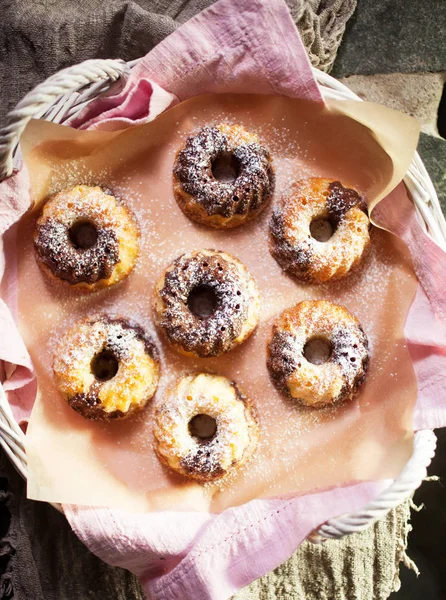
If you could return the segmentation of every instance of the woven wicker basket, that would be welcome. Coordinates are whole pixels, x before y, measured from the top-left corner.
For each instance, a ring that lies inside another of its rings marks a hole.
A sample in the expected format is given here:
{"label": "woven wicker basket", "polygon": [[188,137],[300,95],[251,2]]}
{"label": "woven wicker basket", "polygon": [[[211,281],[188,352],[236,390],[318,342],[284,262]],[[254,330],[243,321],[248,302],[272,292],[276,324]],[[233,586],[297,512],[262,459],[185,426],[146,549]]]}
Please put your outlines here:
{"label": "woven wicker basket", "polygon": [[[0,129],[0,180],[11,175],[18,158],[18,144],[20,136],[30,118],[40,118],[57,123],[64,123],[100,94],[110,91],[111,85],[115,94],[117,86],[122,86],[136,61],[126,63],[120,60],[90,60],[59,72],[38,86],[26,96],[8,116],[6,126]],[[425,477],[427,468],[435,452],[436,440],[433,431],[425,430],[415,433],[413,454],[400,474],[387,489],[361,510],[334,518],[321,525],[309,538],[313,541],[320,541],[326,538],[337,538],[366,529],[414,493]],[[404,180],[419,216],[427,231],[437,244],[446,249],[446,225],[433,184],[418,154],[416,153]],[[27,462],[24,447],[24,435],[13,416],[4,391],[0,384],[0,444],[20,474],[27,479]],[[325,98],[361,100],[353,92],[333,78],[314,68],[313,73]]]}

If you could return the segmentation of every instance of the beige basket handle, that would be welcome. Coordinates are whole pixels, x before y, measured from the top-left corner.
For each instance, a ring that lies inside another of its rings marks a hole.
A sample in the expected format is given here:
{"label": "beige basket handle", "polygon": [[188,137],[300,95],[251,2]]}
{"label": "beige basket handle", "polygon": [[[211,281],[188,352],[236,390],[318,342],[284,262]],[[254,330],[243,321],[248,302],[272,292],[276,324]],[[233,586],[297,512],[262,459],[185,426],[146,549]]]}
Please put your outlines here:
{"label": "beige basket handle", "polygon": [[28,93],[7,116],[6,125],[0,129],[0,180],[11,175],[13,171],[13,156],[18,144],[19,138],[30,119],[46,108],[51,106],[57,98],[71,91],[78,90],[92,83],[100,81],[115,81],[129,74],[130,70],[127,64],[119,59],[99,60],[89,60],[65,69],[52,76]]}

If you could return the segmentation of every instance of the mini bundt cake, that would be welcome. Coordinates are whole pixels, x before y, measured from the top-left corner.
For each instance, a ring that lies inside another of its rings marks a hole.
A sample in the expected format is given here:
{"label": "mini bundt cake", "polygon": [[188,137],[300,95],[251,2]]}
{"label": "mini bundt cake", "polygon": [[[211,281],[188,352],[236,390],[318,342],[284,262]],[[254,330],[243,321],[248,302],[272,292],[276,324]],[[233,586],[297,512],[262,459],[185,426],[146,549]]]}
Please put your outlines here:
{"label": "mini bundt cake", "polygon": [[304,282],[313,283],[322,283],[344,277],[359,265],[370,244],[369,228],[370,224],[365,201],[354,189],[344,187],[339,181],[317,178],[311,178],[297,182],[291,186],[290,192],[283,198],[279,206],[274,209],[270,224],[271,243],[270,247],[272,255],[284,270]]}
{"label": "mini bundt cake", "polygon": [[255,217],[264,209],[274,189],[274,175],[269,151],[261,145],[256,135],[247,131],[239,125],[231,125],[220,124],[216,126],[206,126],[187,138],[184,146],[177,154],[173,171],[173,185],[175,197],[180,207],[188,217],[200,223],[217,228],[232,228],[238,226]]}
{"label": "mini bundt cake", "polygon": [[106,315],[89,317],[75,324],[65,335],[60,342],[54,356],[53,369],[59,389],[71,407],[84,417],[95,420],[121,419],[143,408],[155,393],[159,378],[159,364],[158,353],[152,339],[140,326],[122,318],[112,318]]}
{"label": "mini bundt cake", "polygon": [[369,362],[369,353],[367,337],[357,319],[343,307],[324,300],[317,301],[304,301],[284,311],[274,324],[271,340],[268,345],[267,364],[273,382],[277,388],[288,396],[307,406],[318,407],[352,399],[358,391],[365,378]]}
{"label": "mini bundt cake", "polygon": [[250,402],[241,392],[235,383],[221,376],[201,373],[182,377],[164,401],[156,410],[154,432],[157,455],[164,464],[179,473],[202,482],[217,480],[245,464],[255,451],[259,436],[259,429]]}
{"label": "mini bundt cake", "polygon": [[115,198],[98,187],[80,185],[71,189],[62,191],[50,197],[45,204],[36,225],[34,244],[39,265],[45,273],[54,278],[65,281],[73,286],[86,288],[90,290],[109,286],[121,280],[133,269],[139,253],[139,230],[135,219],[130,210]]}
{"label": "mini bundt cake", "polygon": [[155,294],[155,313],[157,324],[165,333],[169,342],[179,351],[185,354],[203,357],[217,356],[228,351],[248,338],[255,328],[259,317],[260,303],[259,292],[256,284],[244,265],[236,258],[226,253],[209,250],[201,250],[180,256],[166,270],[156,285]]}

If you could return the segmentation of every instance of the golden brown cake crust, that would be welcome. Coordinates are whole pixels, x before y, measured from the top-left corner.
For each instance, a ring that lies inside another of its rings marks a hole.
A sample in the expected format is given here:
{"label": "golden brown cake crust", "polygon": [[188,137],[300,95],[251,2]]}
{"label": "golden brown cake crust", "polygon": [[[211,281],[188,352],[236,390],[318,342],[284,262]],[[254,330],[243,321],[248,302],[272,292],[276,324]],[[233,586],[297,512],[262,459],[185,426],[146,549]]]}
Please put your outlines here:
{"label": "golden brown cake crust", "polygon": [[[222,124],[215,126],[205,126],[187,139],[183,148],[179,150],[175,161],[173,173],[173,187],[175,197],[180,207],[188,217],[198,222],[217,228],[231,228],[236,227],[257,216],[265,207],[274,189],[274,175],[269,152],[261,145],[256,136],[238,125],[230,126]],[[215,178],[212,169],[215,159],[224,155],[229,156],[235,163],[237,170],[234,181],[220,181]]]}
{"label": "golden brown cake crust", "polygon": [[[100,315],[84,319],[73,326],[60,341],[54,357],[53,368],[59,390],[73,409],[86,418],[94,420],[107,420],[122,419],[143,408],[155,393],[159,378],[159,361],[158,352],[152,339],[141,326],[126,319]],[[94,373],[93,362],[95,357],[103,355],[116,364],[116,373],[110,377],[103,378]]]}
{"label": "golden brown cake crust", "polygon": [[[257,286],[244,265],[234,257],[226,253],[209,250],[201,250],[178,257],[167,269],[158,282],[155,292],[155,313],[158,326],[164,331],[169,342],[180,352],[201,357],[217,356],[241,343],[252,333],[258,322],[260,300]],[[202,318],[193,313],[188,304],[191,292],[201,288],[209,290],[215,297],[216,307],[208,317]]]}
{"label": "golden brown cake crust", "polygon": [[[46,203],[36,224],[34,243],[38,263],[46,274],[56,280],[62,280],[73,286],[82,287],[91,290],[112,285],[130,273],[134,266],[139,252],[139,230],[135,219],[130,210],[100,188],[80,185],[53,195]],[[80,226],[87,226],[87,234],[76,244],[72,238],[73,227]]]}
{"label": "golden brown cake crust", "polygon": [[[318,407],[352,399],[356,395],[365,379],[369,362],[369,352],[367,338],[358,320],[343,307],[324,300],[318,301],[304,301],[284,311],[275,322],[267,352],[267,364],[271,378],[275,386],[289,397],[305,405]],[[305,349],[308,341],[321,339],[330,349],[328,359],[323,363],[315,364],[306,358]]]}
{"label": "golden brown cake crust", "polygon": [[[363,257],[367,253],[370,243],[369,231],[370,225],[365,202],[356,190],[343,186],[340,182],[319,178],[310,178],[295,183],[274,210],[270,221],[270,234],[271,238],[270,249],[272,255],[283,269],[303,282],[314,283],[321,283],[342,278],[358,267]],[[313,221],[326,220],[334,230],[332,236],[326,241],[319,241],[312,237],[310,227]]]}
{"label": "golden brown cake crust", "polygon": [[[218,375],[200,373],[186,376],[180,379],[156,411],[154,429],[156,453],[161,462],[178,473],[204,483],[219,480],[241,468],[248,461],[255,451],[259,437],[259,428],[254,409],[250,400],[241,392],[236,383]],[[189,424],[197,415],[209,417],[215,421],[215,432],[208,439],[200,439],[191,432]]]}

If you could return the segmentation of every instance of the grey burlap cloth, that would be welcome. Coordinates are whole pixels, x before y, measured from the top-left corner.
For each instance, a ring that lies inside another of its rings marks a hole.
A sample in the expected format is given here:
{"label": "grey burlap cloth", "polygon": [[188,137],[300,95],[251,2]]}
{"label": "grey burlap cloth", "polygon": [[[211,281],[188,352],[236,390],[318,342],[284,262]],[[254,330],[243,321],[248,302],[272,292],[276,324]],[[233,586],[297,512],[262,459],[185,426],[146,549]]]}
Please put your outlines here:
{"label": "grey burlap cloth", "polygon": [[[0,59],[1,81],[0,123],[23,95],[45,78],[62,68],[86,59],[118,57],[129,60],[142,56],[183,22],[210,4],[211,0],[140,0],[136,2],[121,0],[22,0],[2,3],[0,25]],[[75,537],[64,518],[48,505],[27,500],[24,483],[2,455],[0,466],[0,548],[1,590],[3,599],[28,600],[129,600],[143,597],[137,580],[128,572],[107,566],[89,552]],[[398,568],[400,561],[408,561],[405,552],[408,527],[409,508],[407,504],[391,512],[388,517],[366,532],[316,546],[307,542],[282,566],[238,593],[236,600],[302,599],[307,600],[351,600],[356,598],[383,600],[399,585]],[[299,29],[313,65],[328,71],[332,65],[348,19],[355,9],[356,0],[286,0]]]}

